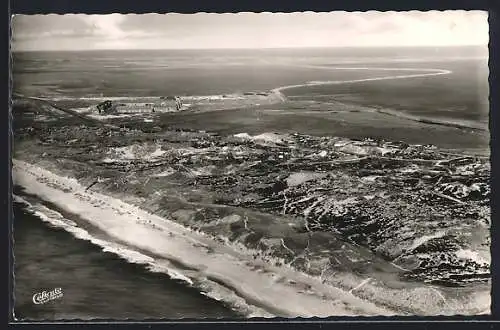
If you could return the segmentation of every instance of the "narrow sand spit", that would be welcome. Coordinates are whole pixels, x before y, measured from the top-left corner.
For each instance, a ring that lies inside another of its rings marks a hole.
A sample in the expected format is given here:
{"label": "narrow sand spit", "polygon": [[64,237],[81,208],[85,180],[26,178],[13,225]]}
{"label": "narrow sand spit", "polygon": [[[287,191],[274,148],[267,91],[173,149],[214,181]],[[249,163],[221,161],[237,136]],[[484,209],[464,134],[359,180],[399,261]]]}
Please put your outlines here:
{"label": "narrow sand spit", "polygon": [[331,81],[313,81],[301,84],[290,85],[277,87],[272,90],[281,101],[286,101],[286,97],[283,93],[283,91],[294,88],[312,86],[343,84],[366,82],[373,81],[388,80],[401,79],[418,78],[431,76],[451,74],[453,72],[449,70],[426,68],[427,69],[415,68],[398,68],[364,67],[338,67],[314,65],[297,65],[287,64],[291,66],[316,69],[329,70],[358,70],[381,71],[402,71],[423,72],[421,73],[378,77],[349,80]]}

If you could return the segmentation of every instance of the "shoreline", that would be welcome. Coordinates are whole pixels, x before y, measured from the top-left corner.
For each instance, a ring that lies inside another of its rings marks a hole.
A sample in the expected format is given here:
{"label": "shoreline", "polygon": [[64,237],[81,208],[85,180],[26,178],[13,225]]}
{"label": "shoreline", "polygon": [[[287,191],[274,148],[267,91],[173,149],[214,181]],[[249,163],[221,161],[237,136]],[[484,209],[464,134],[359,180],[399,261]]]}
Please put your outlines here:
{"label": "shoreline", "polygon": [[[15,290],[15,316],[18,321],[42,321],[50,319],[55,321],[74,320],[95,320],[112,318],[124,321],[128,319],[165,319],[178,320],[200,318],[208,320],[235,319],[246,317],[224,302],[217,300],[200,293],[198,289],[172,276],[128,259],[116,252],[106,251],[100,246],[87,239],[78,237],[53,223],[56,219],[55,212],[45,212],[52,220],[34,213],[42,211],[36,200],[30,199],[31,206],[20,200],[14,202],[14,233],[16,253],[15,272],[16,277]],[[48,283],[53,283],[63,290],[64,297],[56,302],[42,305],[33,305],[31,296],[41,288],[45,288]]]}
{"label": "shoreline", "polygon": [[[13,172],[16,184],[21,186],[29,193],[43,198],[70,212],[78,214],[111,236],[128,242],[142,249],[156,253],[198,271],[205,277],[211,277],[234,289],[238,288],[240,297],[245,297],[247,301],[258,301],[275,312],[264,316],[307,317],[317,316],[324,317],[337,315],[346,316],[359,315],[361,307],[363,315],[395,315],[392,311],[376,306],[349,293],[322,283],[296,271],[260,264],[272,271],[268,273],[259,273],[252,270],[251,257],[216,242],[206,236],[175,223],[150,214],[124,202],[93,192],[84,192],[85,187],[81,186],[75,179],[63,178],[45,170],[21,161],[14,160]],[[329,301],[334,304],[333,308],[325,304],[324,298],[306,293],[299,294],[293,284],[279,283],[272,274],[279,274],[291,279],[295,283],[306,282],[314,288],[327,296]],[[41,178],[57,180],[72,192],[64,192],[37,180]],[[135,220],[137,218],[148,219],[164,231],[152,230]],[[92,203],[109,203],[109,208],[100,207]],[[260,284],[270,282],[268,287],[264,287]],[[211,247],[216,253],[207,253]],[[141,237],[147,237],[147,241],[142,241]],[[246,278],[245,283],[241,283],[242,278]],[[127,212],[118,215],[118,211]],[[19,175],[21,170],[24,175]],[[355,308],[355,312],[349,308]]]}
{"label": "shoreline", "polygon": [[[13,171],[14,181],[28,192],[44,199],[71,213],[77,214],[92,225],[119,241],[125,242],[144,251],[149,251],[192,269],[191,276],[214,280],[237,295],[251,305],[259,304],[274,312],[263,316],[309,317],[314,316],[324,317],[338,315],[406,315],[408,312],[397,312],[353,295],[352,292],[362,286],[369,287],[366,282],[353,285],[350,291],[332,286],[306,274],[289,268],[272,266],[268,263],[252,260],[251,254],[242,247],[220,244],[203,233],[194,231],[175,222],[170,221],[142,210],[135,206],[112,197],[91,191],[85,192],[83,186],[75,179],[62,177],[39,167],[14,159]],[[488,297],[479,295],[474,298],[481,300],[481,307],[476,308],[476,301],[469,302],[470,313],[478,313],[489,308],[489,302],[485,301]],[[419,293],[424,297],[417,298],[410,293],[409,299],[422,299],[440,295],[439,290],[433,294],[425,290]],[[297,285],[307,285],[313,292],[299,292]],[[325,300],[335,303],[333,307],[325,306]],[[260,273],[255,271],[256,266],[267,271]],[[143,242],[137,235],[148,238]],[[105,245],[108,243],[100,241],[97,245]],[[264,314],[261,309],[257,316]],[[246,283],[240,283],[243,277]],[[287,283],[284,279],[293,281]],[[419,294],[417,289],[413,294]],[[145,258],[151,261],[151,257]]]}

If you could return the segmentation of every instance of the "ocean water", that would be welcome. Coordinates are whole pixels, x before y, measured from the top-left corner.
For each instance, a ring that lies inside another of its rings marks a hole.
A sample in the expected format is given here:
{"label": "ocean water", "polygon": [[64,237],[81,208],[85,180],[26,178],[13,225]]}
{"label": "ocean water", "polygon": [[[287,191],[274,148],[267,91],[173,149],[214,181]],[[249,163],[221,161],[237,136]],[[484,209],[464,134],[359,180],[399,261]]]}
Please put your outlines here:
{"label": "ocean water", "polygon": [[[374,68],[438,69],[452,71],[447,75],[422,77],[422,78],[370,81],[353,84],[310,86],[288,90],[284,93],[292,100],[310,100],[318,102],[329,102],[334,101],[389,109],[419,116],[469,120],[488,123],[488,47],[409,47],[393,48],[337,48],[234,50],[139,50],[64,52],[25,52],[13,54],[13,81],[14,91],[28,95],[53,97],[62,96],[118,96],[209,95],[272,89],[287,85],[302,84],[312,81],[344,81],[402,74],[397,71],[381,71]],[[331,70],[327,68],[348,67],[353,70]],[[374,70],[355,70],[368,67]]]}
{"label": "ocean water", "polygon": [[[26,211],[21,204],[15,203],[14,207],[15,303],[15,315],[18,320],[92,319],[183,319],[232,319],[242,317],[222,303],[209,298],[184,283],[170,278],[164,274],[150,272],[140,265],[130,263],[109,252],[103,252],[101,248],[87,241],[77,239],[64,230],[49,226],[36,216]],[[61,288],[63,293],[61,298],[39,305],[33,303],[32,296],[38,292],[49,291],[55,288]]]}

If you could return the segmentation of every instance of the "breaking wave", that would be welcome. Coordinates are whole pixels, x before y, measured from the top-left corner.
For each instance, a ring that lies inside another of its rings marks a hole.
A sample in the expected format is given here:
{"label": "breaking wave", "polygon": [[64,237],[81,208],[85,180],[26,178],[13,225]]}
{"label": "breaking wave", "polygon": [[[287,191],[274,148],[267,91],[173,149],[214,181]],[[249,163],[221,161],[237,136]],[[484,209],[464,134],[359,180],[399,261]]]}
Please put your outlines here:
{"label": "breaking wave", "polygon": [[273,317],[274,315],[259,307],[247,303],[244,298],[240,297],[236,293],[224,286],[201,276],[192,270],[182,269],[173,262],[164,258],[154,258],[136,250],[122,243],[114,242],[111,238],[105,239],[98,238],[99,234],[96,235],[78,226],[76,222],[67,218],[60,213],[42,204],[35,201],[28,201],[28,197],[24,198],[18,195],[14,195],[14,202],[18,203],[23,205],[25,211],[32,214],[51,226],[62,229],[71,234],[78,239],[88,241],[97,246],[101,247],[103,252],[107,252],[112,253],[130,263],[137,264],[145,266],[148,271],[155,273],[162,273],[168,275],[172,280],[176,280],[182,282],[186,285],[198,289],[201,294],[217,301],[221,301],[229,305],[234,311],[247,317]]}
{"label": "breaking wave", "polygon": [[[71,233],[77,238],[87,240],[107,251],[117,254],[129,262],[143,264],[152,272],[162,272],[195,288],[205,295],[228,304],[237,312],[248,317],[268,317],[279,316],[290,317],[377,315],[413,314],[415,312],[374,303],[373,298],[395,299],[392,291],[386,292],[384,288],[372,285],[367,278],[360,282],[350,274],[339,275],[339,287],[326,284],[319,278],[305,274],[283,266],[275,266],[253,259],[251,251],[225,241],[217,243],[214,239],[204,234],[146,212],[137,207],[108,196],[93,192],[84,192],[84,188],[76,180],[59,176],[41,168],[14,160],[14,182],[24,188],[23,196],[37,195],[36,200],[47,201],[34,203],[17,195],[16,200],[25,204],[29,211],[46,221]],[[481,293],[454,302],[448,301],[450,311],[481,310],[489,305],[488,297]],[[398,290],[398,299],[411,298],[412,306],[423,298],[440,295],[438,290],[431,288],[410,288]],[[346,289],[344,285],[349,282],[353,285]]]}

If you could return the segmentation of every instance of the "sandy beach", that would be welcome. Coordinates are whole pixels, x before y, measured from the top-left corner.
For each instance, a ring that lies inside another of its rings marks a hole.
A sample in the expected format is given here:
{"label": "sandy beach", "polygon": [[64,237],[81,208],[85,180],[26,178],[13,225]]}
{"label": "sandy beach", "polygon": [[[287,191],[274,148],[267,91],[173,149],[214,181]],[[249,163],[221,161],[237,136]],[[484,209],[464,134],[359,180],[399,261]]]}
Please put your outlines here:
{"label": "sandy beach", "polygon": [[[15,182],[25,188],[27,193],[37,195],[65,209],[69,212],[77,214],[116,239],[175,261],[197,271],[200,276],[213,278],[231,287],[247,300],[271,309],[273,314],[259,312],[260,308],[256,309],[257,316],[299,316],[308,317],[315,316],[324,317],[334,315],[394,315],[392,311],[381,308],[371,303],[362,300],[347,292],[323,284],[318,280],[289,269],[269,266],[264,266],[268,273],[258,272],[251,269],[263,263],[251,261],[251,257],[240,250],[219,244],[197,232],[192,231],[175,223],[148,213],[136,207],[104,195],[92,192],[84,192],[85,188],[73,179],[60,177],[43,169],[21,161],[14,160],[13,172]],[[297,286],[305,282],[310,286],[311,293],[297,293]],[[266,281],[269,286],[261,286]]]}
{"label": "sandy beach", "polygon": [[[284,266],[278,267],[252,258],[252,251],[240,245],[217,242],[202,232],[194,231],[174,222],[149,213],[135,206],[104,194],[88,191],[75,179],[60,176],[34,165],[14,159],[13,174],[15,184],[21,186],[28,195],[35,195],[78,217],[106,234],[108,240],[96,239],[75,222],[50,217],[45,220],[65,229],[80,238],[90,240],[104,249],[125,256],[130,261],[149,265],[153,270],[165,272],[174,278],[181,279],[192,285],[201,284],[215,299],[228,300],[244,308],[249,315],[261,317],[283,316],[288,317],[323,317],[335,315],[404,315],[409,313],[391,309],[358,297],[352,292],[365,286],[370,287],[369,280],[361,281],[348,290],[343,290],[324,283],[320,279]],[[488,313],[490,301],[489,293],[478,292],[459,307],[459,301],[446,303],[441,311],[445,314],[460,310],[464,313],[471,312],[470,307],[478,313]],[[435,300],[428,304],[430,314],[444,297],[436,290],[417,289],[407,295],[415,299],[427,297]],[[415,300],[420,311],[422,306]]]}

